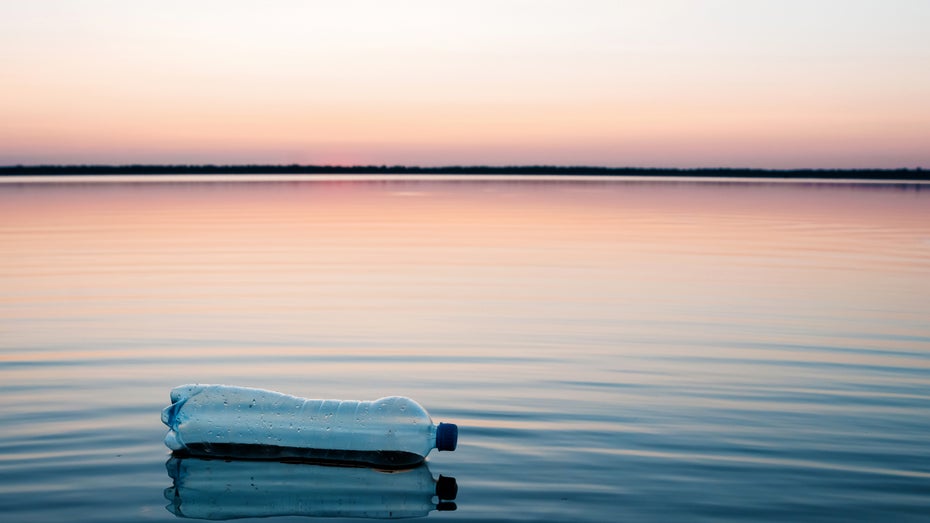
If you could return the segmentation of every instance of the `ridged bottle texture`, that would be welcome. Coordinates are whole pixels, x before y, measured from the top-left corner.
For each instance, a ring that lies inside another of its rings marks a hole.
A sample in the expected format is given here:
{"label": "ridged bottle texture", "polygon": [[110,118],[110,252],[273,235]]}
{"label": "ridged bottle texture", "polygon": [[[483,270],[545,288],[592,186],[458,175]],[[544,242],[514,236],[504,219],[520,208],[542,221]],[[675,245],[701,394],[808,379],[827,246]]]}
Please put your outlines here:
{"label": "ridged bottle texture", "polygon": [[455,449],[457,441],[457,426],[444,423],[434,424],[424,408],[409,398],[394,396],[368,401],[306,399],[266,390],[223,385],[184,385],[173,389],[170,395],[171,403],[162,413],[162,420],[169,428],[164,443],[173,451],[195,455],[237,458],[347,462],[360,462],[383,466],[405,467],[419,464],[434,447],[441,451]]}

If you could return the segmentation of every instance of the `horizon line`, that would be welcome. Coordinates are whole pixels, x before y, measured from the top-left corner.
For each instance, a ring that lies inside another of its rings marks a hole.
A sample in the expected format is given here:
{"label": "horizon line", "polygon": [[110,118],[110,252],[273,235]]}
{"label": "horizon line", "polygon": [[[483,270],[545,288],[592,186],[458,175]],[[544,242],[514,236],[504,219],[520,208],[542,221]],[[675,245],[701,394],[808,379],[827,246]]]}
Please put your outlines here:
{"label": "horizon line", "polygon": [[752,177],[798,178],[802,177],[835,178],[930,180],[930,171],[920,167],[880,168],[801,168],[779,169],[738,167],[619,167],[588,165],[547,165],[543,164],[503,165],[456,165],[432,166],[371,164],[365,165],[291,164],[139,164],[31,164],[0,165],[0,175],[111,175],[126,174],[149,175],[184,174],[418,174],[543,175],[547,174],[570,175],[730,177]]}

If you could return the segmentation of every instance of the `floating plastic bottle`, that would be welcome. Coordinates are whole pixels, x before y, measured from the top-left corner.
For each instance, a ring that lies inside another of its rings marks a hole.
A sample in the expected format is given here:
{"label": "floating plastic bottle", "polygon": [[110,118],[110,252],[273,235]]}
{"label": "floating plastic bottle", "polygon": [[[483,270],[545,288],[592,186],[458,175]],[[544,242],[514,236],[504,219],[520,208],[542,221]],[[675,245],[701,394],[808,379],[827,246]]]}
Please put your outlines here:
{"label": "floating plastic bottle", "polygon": [[434,424],[424,408],[409,398],[387,397],[372,401],[350,401],[305,399],[267,390],[221,385],[185,385],[172,389],[170,396],[172,404],[162,411],[162,420],[169,428],[164,442],[171,450],[182,455],[248,459],[290,460],[315,462],[360,463],[389,468],[411,467],[421,463],[433,448],[443,451],[456,450],[458,426],[447,423]]}
{"label": "floating plastic bottle", "polygon": [[163,492],[169,503],[166,508],[178,517],[214,520],[287,516],[375,518],[403,518],[424,517],[434,510],[447,511],[456,510],[457,485],[455,478],[440,475],[435,479],[425,462],[415,468],[389,472],[360,467],[338,467],[265,461],[217,460],[173,457],[165,464],[173,485]]}

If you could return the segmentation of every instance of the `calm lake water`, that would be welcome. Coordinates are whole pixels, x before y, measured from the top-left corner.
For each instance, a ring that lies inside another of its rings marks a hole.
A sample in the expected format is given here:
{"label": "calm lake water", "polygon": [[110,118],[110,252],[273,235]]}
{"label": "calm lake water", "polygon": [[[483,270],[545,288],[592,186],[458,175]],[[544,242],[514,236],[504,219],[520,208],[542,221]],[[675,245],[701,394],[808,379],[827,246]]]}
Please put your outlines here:
{"label": "calm lake water", "polygon": [[[229,518],[290,514],[279,521],[307,521],[307,515],[423,516],[439,521],[929,521],[930,502],[930,185],[601,179],[229,178],[208,181],[180,178],[0,181],[0,513],[5,521],[55,522],[178,521],[178,517]],[[159,415],[173,386],[197,382],[263,387],[310,398],[374,399],[389,395],[410,395],[439,420],[460,425],[459,450],[430,455],[425,467],[403,473],[276,463],[170,460]],[[451,503],[432,496],[439,475],[455,478],[459,490]]]}

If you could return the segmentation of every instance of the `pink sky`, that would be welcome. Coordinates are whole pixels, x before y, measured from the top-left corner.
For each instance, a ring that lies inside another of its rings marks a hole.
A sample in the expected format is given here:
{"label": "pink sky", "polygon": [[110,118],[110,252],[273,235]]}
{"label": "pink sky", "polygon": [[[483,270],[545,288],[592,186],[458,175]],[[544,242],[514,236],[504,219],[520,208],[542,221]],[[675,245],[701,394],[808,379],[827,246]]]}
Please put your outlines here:
{"label": "pink sky", "polygon": [[534,2],[349,1],[345,2],[252,1],[148,2],[35,0],[0,4],[0,165],[50,163],[148,163],[527,164],[696,167],[711,166],[781,168],[930,167],[930,42],[924,31],[930,21],[930,4],[921,0],[646,1]]}

